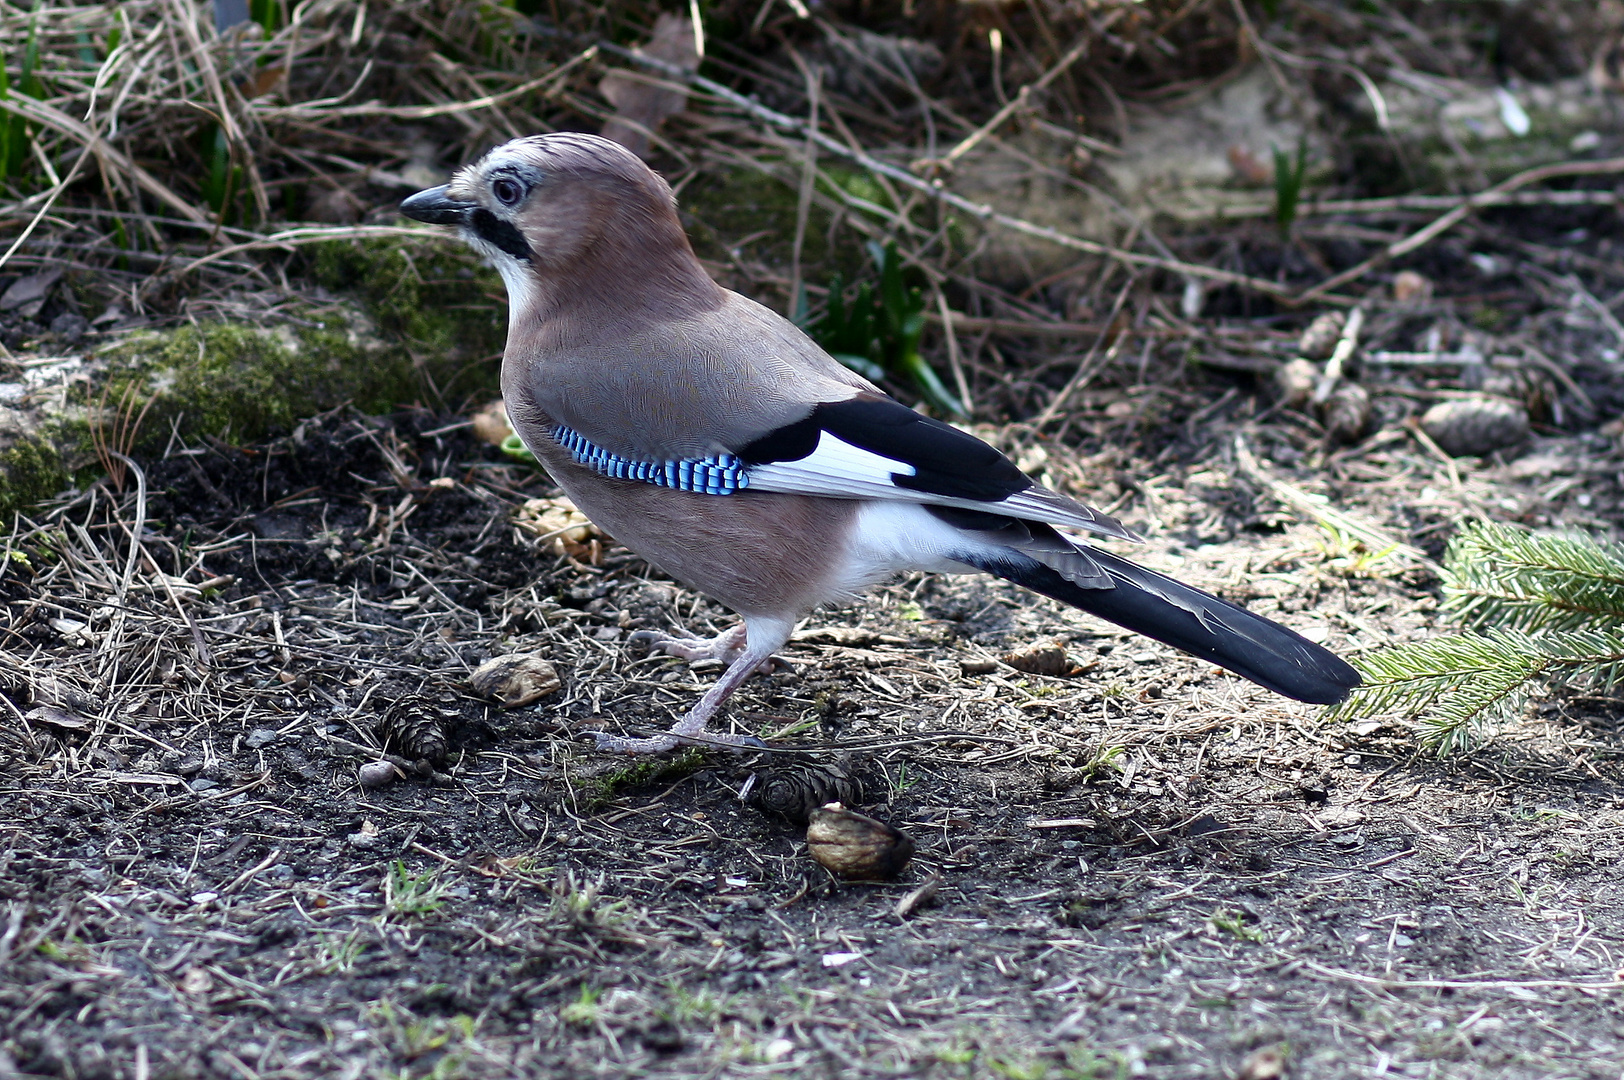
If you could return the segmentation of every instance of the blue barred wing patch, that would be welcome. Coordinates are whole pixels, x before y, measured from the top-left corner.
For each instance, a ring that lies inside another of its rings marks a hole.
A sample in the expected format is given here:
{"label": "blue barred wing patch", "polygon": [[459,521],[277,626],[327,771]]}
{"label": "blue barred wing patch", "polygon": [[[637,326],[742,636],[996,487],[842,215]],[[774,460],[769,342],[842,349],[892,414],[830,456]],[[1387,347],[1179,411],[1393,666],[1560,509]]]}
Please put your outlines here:
{"label": "blue barred wing patch", "polygon": [[730,495],[748,487],[749,479],[745,463],[735,455],[723,453],[703,458],[688,458],[659,462],[638,461],[622,457],[597,446],[572,429],[558,424],[552,430],[552,437],[568,451],[576,462],[608,477],[643,482],[685,491],[714,495]]}

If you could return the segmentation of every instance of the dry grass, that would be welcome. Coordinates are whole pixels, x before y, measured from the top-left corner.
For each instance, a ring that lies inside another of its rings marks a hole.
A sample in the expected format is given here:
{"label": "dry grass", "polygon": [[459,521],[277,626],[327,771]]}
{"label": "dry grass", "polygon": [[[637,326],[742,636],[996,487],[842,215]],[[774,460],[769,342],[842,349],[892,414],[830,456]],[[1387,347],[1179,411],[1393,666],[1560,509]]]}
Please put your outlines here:
{"label": "dry grass", "polygon": [[[1492,4],[1449,15],[1381,6],[1363,14],[1340,8],[1261,25],[1237,2],[1116,1],[931,12],[887,38],[831,17],[797,18],[797,4],[719,4],[708,12],[706,79],[635,57],[620,44],[648,33],[634,4],[570,5],[530,17],[502,4],[267,0],[252,7],[260,19],[216,33],[209,5],[182,0],[136,0],[116,6],[0,4],[0,23],[15,84],[0,106],[19,133],[9,166],[13,200],[0,207],[0,222],[13,228],[0,267],[70,263],[122,278],[127,310],[170,310],[200,272],[260,289],[281,284],[274,252],[335,238],[396,235],[391,202],[505,138],[563,127],[597,128],[611,115],[596,86],[612,65],[691,83],[690,108],[653,136],[656,156],[680,189],[700,175],[744,167],[761,170],[800,191],[802,229],[809,207],[833,216],[829,238],[892,236],[929,283],[929,309],[958,353],[958,328],[993,315],[1005,329],[1060,322],[1033,285],[1012,295],[981,280],[951,235],[955,215],[1072,250],[1082,261],[1061,275],[1097,301],[1120,275],[1140,283],[1128,311],[1137,327],[1147,322],[1144,293],[1196,284],[1288,301],[1355,302],[1344,289],[1386,262],[1421,247],[1476,206],[1497,204],[1516,188],[1566,175],[1620,172],[1620,159],[1554,166],[1465,200],[1444,200],[1442,217],[1379,246],[1371,258],[1333,275],[1303,265],[1284,274],[1208,256],[1209,241],[1170,244],[1120,205],[1117,238],[1087,237],[1003,213],[956,193],[955,170],[985,156],[1110,203],[1087,160],[1113,151],[1130,102],[1154,102],[1227,77],[1235,58],[1259,57],[1287,84],[1304,115],[1322,113],[1308,98],[1376,91],[1364,69],[1386,64],[1455,80],[1487,74],[1468,42],[1497,31]],[[1337,199],[1335,187],[1304,199],[1297,221],[1406,220],[1424,201]],[[1573,66],[1594,28],[1564,12],[1545,64]],[[1028,135],[1045,131],[1076,144],[1070,169],[1032,157]],[[861,168],[881,198],[821,170],[833,159]],[[763,280],[759,267],[738,267],[770,289],[809,279],[794,262]],[[1360,166],[1345,170],[1344,193],[1364,194],[1376,174]],[[307,221],[374,221],[338,230]],[[1359,47],[1381,33],[1382,59]]]}
{"label": "dry grass", "polygon": [[[162,455],[19,516],[0,554],[0,1073],[76,1076],[1272,1076],[1586,1077],[1617,1077],[1621,983],[1619,702],[1556,694],[1481,750],[1441,763],[1418,753],[1410,729],[1378,717],[1334,727],[1200,664],[983,580],[912,577],[803,627],[788,651],[800,670],[751,681],[727,715],[744,730],[776,736],[777,755],[704,754],[628,766],[571,739],[581,729],[663,729],[713,675],[626,648],[636,627],[722,629],[730,617],[613,546],[552,546],[516,520],[546,481],[470,440],[458,418],[335,414],[252,448],[176,436]],[[652,141],[713,272],[786,310],[803,282],[816,312],[832,274],[866,272],[863,241],[894,239],[926,303],[928,356],[989,437],[1035,476],[1119,515],[1152,539],[1147,560],[1323,638],[1347,655],[1436,632],[1431,561],[1464,515],[1607,533],[1624,515],[1619,431],[1620,240],[1604,154],[1508,186],[1420,192],[1343,109],[1393,71],[1457,83],[1498,78],[1482,43],[1511,9],[1491,4],[1281,4],[1282,18],[1226,0],[834,8],[754,1],[708,5],[706,77]],[[601,126],[611,112],[598,84],[651,29],[643,4],[539,4],[540,14],[446,1],[273,3],[274,20],[219,36],[204,4],[133,0],[106,6],[0,4],[10,95],[0,105],[31,137],[0,198],[0,274],[65,266],[84,299],[165,322],[320,297],[288,249],[344,237],[426,237],[396,224],[397,199],[516,133]],[[1254,61],[1283,76],[1346,153],[1282,238],[1265,192],[1242,220],[1194,229],[1118,211],[1100,235],[981,213],[967,184],[986,163],[1096,199],[1128,119],[1212,86]],[[839,755],[872,809],[915,835],[919,866],[895,886],[840,886],[806,860],[797,831],[738,802],[750,774]],[[1275,401],[1269,387],[1320,306],[1364,309],[1342,373],[1370,392],[1371,429],[1342,443],[1317,409]],[[1483,387],[1527,402],[1537,421],[1529,445],[1485,458],[1450,458],[1405,421]],[[468,692],[466,674],[492,653],[543,652],[565,684],[538,706],[504,713]],[[145,405],[90,371],[99,451],[119,464]],[[1067,253],[1056,273],[989,275],[982,256],[1001,229]],[[0,313],[7,381],[49,350],[14,314]],[[1001,658],[1058,637],[1074,674],[1033,675]],[[402,721],[440,726],[451,753],[434,763],[400,752]],[[1431,295],[1394,297],[1397,267],[1425,274]],[[929,880],[935,896],[899,916],[897,900]],[[380,761],[391,781],[363,788],[358,767]],[[31,33],[39,85],[19,78]]]}

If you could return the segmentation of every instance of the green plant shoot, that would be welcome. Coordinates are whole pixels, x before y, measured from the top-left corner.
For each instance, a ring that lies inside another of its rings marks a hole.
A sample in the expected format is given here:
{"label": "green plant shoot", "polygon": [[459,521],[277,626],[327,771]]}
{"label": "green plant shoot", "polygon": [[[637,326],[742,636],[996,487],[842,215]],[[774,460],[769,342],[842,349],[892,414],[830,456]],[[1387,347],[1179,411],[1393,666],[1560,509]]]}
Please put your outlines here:
{"label": "green plant shoot", "polygon": [[[848,305],[844,280],[837,275],[830,281],[828,302],[823,316],[806,327],[815,340],[841,363],[875,382],[890,376],[909,379],[929,405],[938,412],[961,417],[966,415],[963,405],[948,391],[918,349],[925,325],[923,290],[908,287],[903,280],[903,269],[894,242],[882,246],[872,241],[867,248],[879,272],[878,295],[868,282],[859,282]],[[805,323],[804,302],[797,297],[798,320]]]}
{"label": "green plant shoot", "polygon": [[1296,219],[1305,176],[1308,157],[1307,135],[1300,138],[1295,158],[1276,147],[1272,147],[1274,163],[1274,178],[1276,195],[1275,214],[1276,222],[1282,236],[1289,235]]}

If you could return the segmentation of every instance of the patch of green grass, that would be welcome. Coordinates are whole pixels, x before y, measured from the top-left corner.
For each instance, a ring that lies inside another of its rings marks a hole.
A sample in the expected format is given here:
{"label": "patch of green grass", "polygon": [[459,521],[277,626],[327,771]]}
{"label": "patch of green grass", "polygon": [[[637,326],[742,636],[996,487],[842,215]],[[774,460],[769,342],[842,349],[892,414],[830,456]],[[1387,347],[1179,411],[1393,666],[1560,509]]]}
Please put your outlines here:
{"label": "patch of green grass", "polygon": [[[0,115],[0,181],[29,179],[37,181],[30,168],[30,149],[33,139],[32,126],[19,114],[7,112]],[[18,92],[37,99],[45,97],[45,89],[35,73],[39,59],[38,19],[41,0],[36,0],[19,60],[19,79],[16,88]],[[0,101],[11,97],[11,86],[4,62],[0,62]]]}
{"label": "patch of green grass", "polygon": [[728,995],[720,995],[702,986],[698,991],[693,991],[672,980],[665,987],[668,1004],[662,1012],[664,1016],[679,1028],[687,1024],[700,1024],[709,1025],[730,1011],[731,999]]}
{"label": "patch of green grass", "polygon": [[441,879],[439,870],[434,867],[419,873],[409,869],[402,860],[397,859],[390,866],[383,878],[385,909],[389,915],[400,917],[419,917],[437,912],[444,904],[447,897],[447,887]]}
{"label": "patch of green grass", "polygon": [[1321,536],[1314,543],[1323,559],[1327,570],[1345,577],[1382,577],[1401,569],[1394,564],[1380,565],[1399,549],[1396,543],[1377,551],[1372,550],[1360,539],[1329,523],[1320,523]]}
{"label": "patch of green grass", "polygon": [[1027,1049],[1004,1046],[980,1036],[964,1036],[951,1045],[937,1048],[934,1053],[937,1062],[948,1067],[948,1074],[975,1078],[996,1077],[1002,1080],[1126,1080],[1135,1074],[1134,1062],[1118,1051],[1101,1053],[1080,1042],[1069,1045],[1061,1052],[1037,1053]]}
{"label": "patch of green grass", "polygon": [[419,1017],[404,1007],[386,998],[376,1002],[361,1011],[361,1019],[377,1041],[392,1055],[407,1062],[401,1069],[387,1071],[381,1074],[401,1080],[448,1080],[465,1075],[480,1021],[467,1015]]}
{"label": "patch of green grass", "polygon": [[584,882],[578,882],[572,873],[563,872],[552,883],[552,896],[549,922],[578,929],[601,929],[613,927],[625,921],[629,902],[624,899],[606,899],[603,894],[603,876]]}
{"label": "patch of green grass", "polygon": [[1096,783],[1108,775],[1120,775],[1125,767],[1118,761],[1126,751],[1126,747],[1119,745],[1102,745],[1088,760],[1078,765],[1078,770],[1083,773],[1085,782]]}
{"label": "patch of green grass", "polygon": [[368,944],[364,939],[364,932],[359,928],[346,933],[332,931],[320,932],[316,949],[315,966],[318,973],[325,975],[336,974],[345,975],[353,971],[366,951]]}
{"label": "patch of green grass", "polygon": [[596,1026],[603,1014],[603,1010],[599,1003],[602,989],[583,984],[575,1001],[566,1004],[560,1008],[560,1020],[568,1026],[586,1028]]}
{"label": "patch of green grass", "polygon": [[829,283],[827,306],[819,317],[811,320],[804,309],[804,298],[796,298],[796,319],[832,357],[865,377],[878,382],[889,377],[910,381],[931,409],[944,415],[965,416],[964,406],[949,392],[922,356],[919,348],[925,324],[923,290],[907,286],[895,243],[865,245],[878,271],[877,286],[860,280],[849,297],[844,278],[837,274]]}
{"label": "patch of green grass", "polygon": [[1295,157],[1273,146],[1274,182],[1276,194],[1275,212],[1276,224],[1282,236],[1289,236],[1296,218],[1307,168],[1308,155],[1306,134],[1299,141]]}
{"label": "patch of green grass", "polygon": [[1214,909],[1207,921],[1216,932],[1229,935],[1239,940],[1256,943],[1264,941],[1266,937],[1262,928],[1246,921],[1244,914],[1224,908]]}

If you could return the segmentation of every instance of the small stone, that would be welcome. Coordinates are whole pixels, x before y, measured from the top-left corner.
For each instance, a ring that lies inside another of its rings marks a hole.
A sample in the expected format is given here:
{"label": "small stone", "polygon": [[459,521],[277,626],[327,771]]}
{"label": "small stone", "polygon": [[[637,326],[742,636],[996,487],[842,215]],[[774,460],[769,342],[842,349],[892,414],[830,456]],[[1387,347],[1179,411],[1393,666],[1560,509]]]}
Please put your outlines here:
{"label": "small stone", "polygon": [[1345,324],[1345,317],[1341,311],[1325,312],[1316,317],[1304,331],[1299,340],[1298,355],[1303,358],[1321,361],[1329,359],[1340,337]]}
{"label": "small stone", "polygon": [[306,215],[309,220],[339,225],[354,224],[366,208],[359,198],[347,189],[340,187],[335,187],[322,192],[310,201],[306,209]]}
{"label": "small stone", "polygon": [[1519,403],[1496,397],[1483,396],[1443,402],[1430,408],[1420,419],[1420,427],[1444,452],[1454,457],[1483,455],[1522,443],[1529,435],[1530,421],[1526,408]]}
{"label": "small stone", "polygon": [[561,689],[561,680],[554,666],[548,661],[533,653],[514,653],[492,658],[477,668],[470,677],[470,684],[475,693],[495,701],[506,708],[519,708],[530,704]]}
{"label": "small stone", "polygon": [[214,984],[212,975],[204,968],[196,966],[191,966],[186,969],[180,982],[181,989],[188,995],[201,997],[207,995],[213,988]]}
{"label": "small stone", "polygon": [[358,781],[364,788],[373,789],[381,788],[391,783],[400,776],[400,772],[392,762],[385,760],[364,763],[358,770]]}
{"label": "small stone", "polygon": [[248,749],[258,750],[278,739],[278,734],[275,730],[266,728],[255,728],[244,739],[244,744]]}
{"label": "small stone", "polygon": [[1285,1074],[1285,1057],[1281,1047],[1271,1045],[1256,1050],[1245,1060],[1236,1076],[1236,1080],[1280,1080]]}
{"label": "small stone", "polygon": [[1298,357],[1280,366],[1275,373],[1276,388],[1282,405],[1287,408],[1299,409],[1309,402],[1320,375],[1317,365],[1308,359]]}
{"label": "small stone", "polygon": [[70,312],[63,312],[51,320],[48,330],[62,344],[71,346],[79,342],[89,329],[89,322],[81,315]]}
{"label": "small stone", "polygon": [[887,880],[895,877],[911,860],[915,845],[910,838],[892,825],[846,808],[836,801],[812,811],[806,838],[810,854],[821,865],[838,876],[854,880]]}
{"label": "small stone", "polygon": [[1421,303],[1432,298],[1434,288],[1433,282],[1421,274],[1411,270],[1404,270],[1396,274],[1392,281],[1392,292],[1394,300],[1399,304]]}

